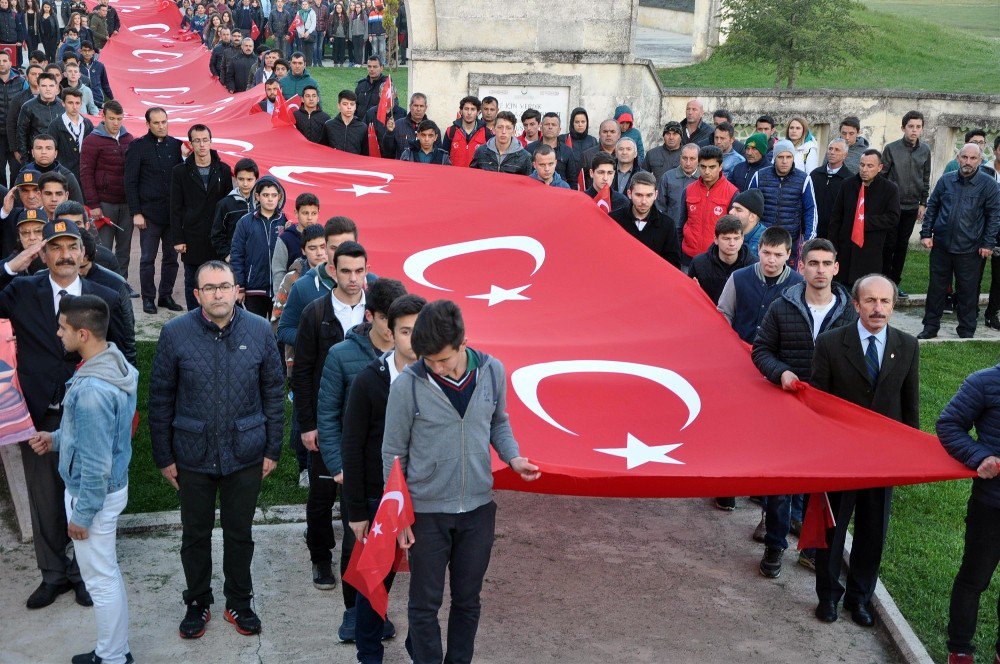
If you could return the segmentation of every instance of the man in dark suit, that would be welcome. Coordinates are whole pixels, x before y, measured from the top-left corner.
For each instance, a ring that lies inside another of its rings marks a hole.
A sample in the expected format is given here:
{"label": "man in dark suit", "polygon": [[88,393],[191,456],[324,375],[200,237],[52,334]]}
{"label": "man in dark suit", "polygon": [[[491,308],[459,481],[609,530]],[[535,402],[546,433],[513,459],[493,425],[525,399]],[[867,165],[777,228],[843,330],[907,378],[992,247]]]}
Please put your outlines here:
{"label": "man in dark suit", "polygon": [[[58,429],[62,412],[61,402],[66,383],[80,359],[76,353],[67,353],[57,335],[58,324],[57,311],[59,300],[65,295],[95,294],[105,300],[113,312],[119,299],[114,291],[80,278],[79,269],[82,258],[81,235],[77,225],[70,221],[57,219],[46,224],[43,231],[43,240],[32,244],[0,267],[0,317],[10,319],[17,339],[18,377],[34,426],[40,431],[52,432]],[[42,573],[42,582],[27,600],[27,608],[41,608],[52,603],[59,594],[74,589],[77,603],[91,607],[92,601],[82,581],[77,564],[65,555],[69,540],[64,500],[64,485],[58,472],[58,454],[37,455],[23,442],[22,457],[26,479],[37,563]],[[48,272],[16,278],[38,255],[48,267]],[[112,320],[107,339],[119,346],[122,342],[122,320]]]}
{"label": "man in dark suit", "polygon": [[611,211],[611,216],[624,230],[662,258],[680,269],[680,247],[674,221],[659,211],[654,204],[656,197],[656,182],[651,173],[641,171],[633,177],[628,193],[632,203],[631,206]]}
{"label": "man in dark suit", "polygon": [[[887,325],[899,295],[893,282],[881,275],[871,274],[855,281],[851,296],[859,317],[857,325],[846,325],[819,335],[812,363],[812,386],[912,427],[919,428],[919,352],[916,338]],[[823,622],[836,622],[838,601],[844,596],[844,608],[851,611],[854,623],[871,627],[874,623],[870,601],[876,586],[890,513],[891,486],[827,493],[837,526],[827,532],[828,548],[816,550],[816,588],[819,601],[815,614]],[[854,539],[846,590],[839,580],[845,539],[852,512],[855,516]]]}

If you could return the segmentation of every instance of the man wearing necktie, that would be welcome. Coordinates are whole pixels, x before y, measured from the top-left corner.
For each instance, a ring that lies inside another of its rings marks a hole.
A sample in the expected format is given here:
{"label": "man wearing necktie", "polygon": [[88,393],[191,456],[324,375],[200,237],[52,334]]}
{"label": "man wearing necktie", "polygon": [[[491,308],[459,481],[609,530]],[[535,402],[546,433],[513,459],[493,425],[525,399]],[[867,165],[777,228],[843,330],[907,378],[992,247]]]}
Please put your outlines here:
{"label": "man wearing necktie", "polygon": [[[919,428],[919,352],[916,338],[888,325],[899,294],[894,283],[880,274],[871,274],[857,279],[850,295],[859,316],[858,324],[836,328],[817,337],[812,369],[812,386],[915,428]],[[827,548],[817,550],[816,561],[817,618],[824,622],[836,622],[838,602],[844,597],[844,608],[851,611],[854,623],[871,627],[874,623],[871,601],[876,586],[890,513],[891,487],[879,487],[827,493],[837,526],[827,531]],[[846,588],[840,582],[844,543],[852,513],[855,521],[854,539]]]}

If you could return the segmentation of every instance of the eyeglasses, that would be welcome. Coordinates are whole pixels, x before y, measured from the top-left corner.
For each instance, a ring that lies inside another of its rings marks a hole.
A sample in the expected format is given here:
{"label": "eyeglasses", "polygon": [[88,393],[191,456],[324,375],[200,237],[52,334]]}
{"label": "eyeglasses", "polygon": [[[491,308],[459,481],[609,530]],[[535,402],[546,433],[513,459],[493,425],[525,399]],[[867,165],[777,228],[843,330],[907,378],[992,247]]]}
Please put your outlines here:
{"label": "eyeglasses", "polygon": [[982,139],[978,140],[974,139],[969,142],[977,145],[984,146],[986,145],[986,139]]}
{"label": "eyeglasses", "polygon": [[235,287],[233,283],[224,283],[219,285],[206,285],[197,289],[201,292],[206,295],[210,296],[214,295],[218,290],[225,294],[231,293]]}

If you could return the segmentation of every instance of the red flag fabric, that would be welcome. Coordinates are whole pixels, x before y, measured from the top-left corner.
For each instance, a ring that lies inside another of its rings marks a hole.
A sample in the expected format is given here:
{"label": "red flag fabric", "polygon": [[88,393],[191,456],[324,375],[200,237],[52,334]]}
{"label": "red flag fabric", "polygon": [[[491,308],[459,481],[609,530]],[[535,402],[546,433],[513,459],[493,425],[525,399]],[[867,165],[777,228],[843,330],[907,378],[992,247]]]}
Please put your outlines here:
{"label": "red flag fabric", "polygon": [[605,185],[595,196],[594,200],[599,208],[609,215],[611,214],[611,200],[610,185]]}
{"label": "red flag fabric", "polygon": [[391,80],[391,76],[387,75],[386,80],[381,87],[379,101],[376,114],[377,120],[384,125],[393,107],[393,101],[395,93],[394,87]]}
{"label": "red flag fabric", "polygon": [[[896,485],[973,476],[973,472],[948,456],[935,438],[811,388],[788,394],[761,377],[741,342],[696,284],[637,242],[577,192],[541,186],[525,177],[361,157],[309,142],[291,126],[272,127],[265,115],[247,116],[248,105],[260,99],[259,90],[231,95],[207,75],[209,54],[200,44],[173,42],[174,48],[161,48],[154,37],[178,28],[180,15],[155,13],[155,4],[123,15],[124,28],[102,51],[112,89],[136,90],[120,98],[128,114],[138,119],[151,104],[169,107],[172,134],[180,138],[193,123],[207,122],[213,132],[213,146],[227,162],[251,156],[263,172],[280,179],[290,199],[306,191],[317,192],[336,214],[365,219],[365,244],[379,273],[401,279],[410,291],[431,299],[446,297],[460,303],[473,345],[502,360],[507,370],[507,406],[521,453],[541,467],[541,479],[526,484],[499,460],[494,460],[495,486],[544,493],[602,496],[671,497],[790,494]],[[613,257],[617,269],[612,280],[601,266]],[[433,233],[423,203],[434,200]],[[587,305],[597,294],[604,306],[598,311]],[[561,322],[558,338],[551,335],[553,319]],[[805,445],[802,440],[822,440],[822,445]]]}
{"label": "red flag fabric", "polygon": [[852,229],[851,238],[852,242],[860,248],[864,246],[865,220],[865,194],[866,186],[862,185],[859,191],[855,214]]}
{"label": "red flag fabric", "polygon": [[295,95],[286,101],[279,87],[271,116],[271,123],[273,127],[295,126],[294,111],[300,107],[301,101],[299,95]]}
{"label": "red flag fabric", "polygon": [[260,34],[260,30],[258,26],[255,21],[252,21],[251,31],[250,34],[251,38],[255,41],[259,38]]}
{"label": "red flag fabric", "polygon": [[170,0],[161,0],[158,4],[158,11],[166,11],[172,7],[177,8]]}
{"label": "red flag fabric", "polygon": [[288,36],[293,39],[297,35],[296,31],[299,26],[303,25],[303,22],[297,11],[289,27],[288,32]]}
{"label": "red flag fabric", "polygon": [[248,115],[252,115],[265,112],[265,110],[261,107],[259,102],[254,102],[250,107]]}
{"label": "red flag fabric", "polygon": [[797,546],[799,551],[812,548],[828,548],[826,537],[828,529],[834,528],[836,524],[828,496],[825,492],[823,493],[814,493],[809,496],[808,502]]}
{"label": "red flag fabric", "polygon": [[374,127],[374,123],[369,123],[367,132],[368,148],[368,156],[373,157],[380,158],[381,154],[376,132]]}
{"label": "red flag fabric", "polygon": [[7,53],[11,61],[12,66],[16,67],[20,65],[20,50],[21,52],[20,44],[0,44],[0,53]]}
{"label": "red flag fabric", "polygon": [[388,598],[384,585],[385,579],[397,564],[397,534],[413,524],[414,516],[408,490],[398,457],[393,464],[380,504],[370,525],[368,534],[363,542],[357,542],[346,570],[343,575],[344,580],[369,599],[373,609],[385,619],[388,606]]}
{"label": "red flag fabric", "polygon": [[34,427],[18,381],[17,372],[16,344],[11,323],[6,319],[0,319],[0,447],[26,440],[35,435],[36,431]]}

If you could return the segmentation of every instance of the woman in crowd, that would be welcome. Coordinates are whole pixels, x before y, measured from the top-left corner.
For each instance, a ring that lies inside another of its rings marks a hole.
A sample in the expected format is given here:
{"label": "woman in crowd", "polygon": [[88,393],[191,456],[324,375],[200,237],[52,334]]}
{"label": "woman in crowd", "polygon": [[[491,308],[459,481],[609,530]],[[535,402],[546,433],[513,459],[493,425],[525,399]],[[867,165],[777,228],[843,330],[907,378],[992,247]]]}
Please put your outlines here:
{"label": "woman in crowd", "polygon": [[808,174],[820,164],[820,158],[818,145],[810,130],[807,122],[803,117],[795,116],[789,120],[786,128],[785,137],[792,142],[795,147],[794,163],[796,168],[803,170]]}

